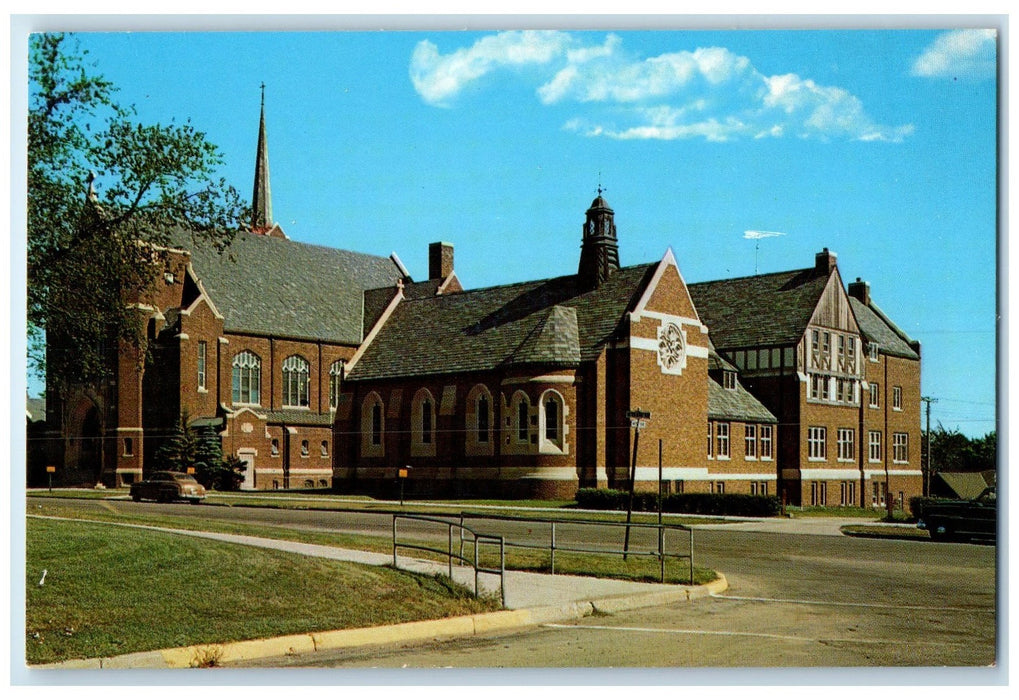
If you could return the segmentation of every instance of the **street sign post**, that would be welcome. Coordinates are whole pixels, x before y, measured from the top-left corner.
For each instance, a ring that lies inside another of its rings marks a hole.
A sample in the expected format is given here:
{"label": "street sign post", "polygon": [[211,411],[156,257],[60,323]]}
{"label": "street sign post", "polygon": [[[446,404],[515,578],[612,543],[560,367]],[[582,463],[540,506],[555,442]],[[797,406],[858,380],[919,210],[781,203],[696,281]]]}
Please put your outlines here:
{"label": "street sign post", "polygon": [[52,492],[52,483],[53,475],[56,471],[56,467],[51,465],[46,467],[48,477],[49,491]]}
{"label": "street sign post", "polygon": [[400,485],[400,504],[402,509],[404,502],[404,486],[405,482],[409,475],[409,471],[412,467],[411,468],[409,465],[404,468],[400,468],[398,471],[398,477]]}
{"label": "street sign post", "polygon": [[631,421],[631,425],[634,429],[634,441],[632,461],[631,465],[627,516],[624,541],[624,561],[627,559],[633,500],[635,488],[635,476],[640,430],[646,426],[647,422],[651,417],[651,412],[637,409],[628,411],[625,416]]}

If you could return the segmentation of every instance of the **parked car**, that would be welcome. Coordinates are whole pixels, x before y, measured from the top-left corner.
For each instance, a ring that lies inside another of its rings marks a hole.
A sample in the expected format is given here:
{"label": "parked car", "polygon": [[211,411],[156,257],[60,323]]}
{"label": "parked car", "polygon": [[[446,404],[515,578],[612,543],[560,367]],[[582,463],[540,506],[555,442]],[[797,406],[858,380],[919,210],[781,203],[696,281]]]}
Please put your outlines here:
{"label": "parked car", "polygon": [[152,473],[149,478],[131,485],[130,494],[133,500],[137,502],[143,499],[167,502],[178,500],[186,500],[192,504],[199,504],[206,496],[206,489],[191,475],[178,472],[163,471]]}
{"label": "parked car", "polygon": [[918,521],[918,528],[927,529],[932,540],[945,540],[996,539],[996,488],[992,486],[985,489],[979,496],[971,500],[948,500],[931,502],[924,506],[923,512]]}

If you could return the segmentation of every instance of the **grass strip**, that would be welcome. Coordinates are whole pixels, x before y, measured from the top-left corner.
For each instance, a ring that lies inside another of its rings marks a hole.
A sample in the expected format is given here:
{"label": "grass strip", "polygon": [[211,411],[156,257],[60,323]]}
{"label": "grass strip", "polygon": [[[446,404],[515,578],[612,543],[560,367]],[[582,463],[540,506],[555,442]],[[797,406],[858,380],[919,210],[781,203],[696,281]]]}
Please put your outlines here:
{"label": "grass strip", "polygon": [[927,530],[911,527],[904,527],[873,525],[848,525],[840,528],[842,533],[850,536],[886,539],[921,540],[930,540],[929,534]]}
{"label": "grass strip", "polygon": [[[144,516],[108,511],[89,514],[85,519],[137,524],[194,531],[206,531],[253,536],[384,553],[392,553],[391,534],[374,536],[327,532],[282,526],[264,526],[208,520],[198,523],[193,517],[156,515]],[[620,555],[557,552],[555,573],[652,582],[660,582],[660,566],[657,558],[633,554],[624,561]],[[550,574],[550,558],[545,551],[506,547],[506,565],[508,569]],[[72,504],[55,501],[40,504],[30,509],[30,514],[72,518],[83,518]],[[666,583],[691,585],[688,561],[666,558]],[[695,566],[693,584],[698,585],[717,579],[717,573],[710,569]],[[446,562],[447,558],[433,553],[407,549],[401,551],[400,555]],[[482,566],[497,567],[498,562],[490,546],[481,548]],[[409,539],[410,544],[437,546],[435,542],[421,539]]]}
{"label": "grass strip", "polygon": [[[266,495],[243,493],[210,491],[206,500],[206,504],[302,510],[332,510],[378,512],[395,512],[428,515],[456,515],[476,509],[490,509],[493,514],[521,517],[566,520],[592,520],[606,522],[625,522],[626,511],[577,511],[575,501],[559,501],[467,499],[452,501],[441,500],[408,502],[401,506],[392,501],[377,501],[365,496],[348,496],[323,493],[311,495],[277,491]],[[127,499],[127,489],[100,489],[96,490],[32,490],[27,495],[33,498],[108,500]],[[710,517],[663,513],[663,522],[674,525],[695,524],[714,524],[733,521]],[[638,523],[657,523],[657,513],[633,511],[632,521]]]}
{"label": "grass strip", "polygon": [[26,563],[26,656],[29,664],[113,655],[193,644],[209,644],[306,632],[365,627],[477,613],[498,609],[498,601],[488,598],[474,599],[469,591],[442,578],[206,540],[92,524],[30,519],[27,524]]}

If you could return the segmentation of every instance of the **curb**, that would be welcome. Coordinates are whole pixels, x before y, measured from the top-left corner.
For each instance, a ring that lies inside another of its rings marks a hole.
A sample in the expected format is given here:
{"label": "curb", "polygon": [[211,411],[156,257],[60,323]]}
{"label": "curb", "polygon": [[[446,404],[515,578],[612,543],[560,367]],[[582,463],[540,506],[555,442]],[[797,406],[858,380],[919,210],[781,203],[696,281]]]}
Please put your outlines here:
{"label": "curb", "polygon": [[719,573],[719,578],[711,583],[692,587],[679,587],[675,590],[619,596],[588,602],[573,602],[562,605],[501,611],[436,620],[426,620],[376,627],[298,634],[273,638],[216,644],[204,644],[107,657],[75,660],[31,666],[31,670],[170,669],[200,668],[280,656],[286,656],[317,651],[396,643],[466,637],[556,622],[581,619],[597,612],[606,614],[705,598],[725,591],[729,587],[725,577]]}

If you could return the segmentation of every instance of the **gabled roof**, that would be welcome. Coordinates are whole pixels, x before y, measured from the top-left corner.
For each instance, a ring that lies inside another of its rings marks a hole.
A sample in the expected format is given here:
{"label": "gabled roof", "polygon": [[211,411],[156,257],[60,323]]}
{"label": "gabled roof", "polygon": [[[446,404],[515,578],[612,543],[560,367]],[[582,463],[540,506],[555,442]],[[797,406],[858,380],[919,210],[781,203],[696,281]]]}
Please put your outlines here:
{"label": "gabled roof", "polygon": [[688,288],[702,322],[708,327],[714,345],[722,349],[766,345],[786,345],[798,342],[805,332],[809,321],[825,290],[830,274],[810,268],[770,274],[690,284]]}
{"label": "gabled roof", "polygon": [[365,290],[393,285],[404,276],[393,259],[249,233],[240,233],[222,255],[207,245],[193,246],[187,233],[178,236],[180,247],[191,252],[193,269],[224,319],[224,330],[230,331],[319,340],[354,345],[361,343],[363,296]]}
{"label": "gabled roof", "polygon": [[611,340],[625,314],[635,304],[658,264],[648,264],[619,269],[597,288],[586,288],[577,275],[412,299],[401,302],[347,376],[350,381],[481,371],[516,365],[549,365],[568,368],[596,358],[606,343]]}
{"label": "gabled roof", "polygon": [[878,344],[880,352],[884,354],[916,360],[920,359],[919,355],[910,344],[911,340],[874,305],[867,305],[855,297],[850,297],[851,306],[861,331],[867,340]]}
{"label": "gabled roof", "polygon": [[714,380],[709,377],[708,382],[708,419],[725,420],[732,420],[756,423],[777,423],[776,417],[738,382],[735,389],[725,389]]}

